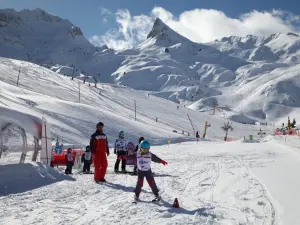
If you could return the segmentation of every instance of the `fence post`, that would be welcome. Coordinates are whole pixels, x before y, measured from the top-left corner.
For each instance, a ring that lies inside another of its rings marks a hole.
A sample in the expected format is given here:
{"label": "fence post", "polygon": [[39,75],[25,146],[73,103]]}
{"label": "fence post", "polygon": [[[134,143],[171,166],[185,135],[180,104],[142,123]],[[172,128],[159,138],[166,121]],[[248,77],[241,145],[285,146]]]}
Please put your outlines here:
{"label": "fence post", "polygon": [[21,67],[20,66],[19,71],[17,81],[17,87],[19,84],[20,71]]}
{"label": "fence post", "polygon": [[136,100],[134,100],[135,113],[135,122],[136,120]]}
{"label": "fence post", "polygon": [[78,82],[79,95],[78,98],[79,96],[79,104],[80,102],[80,83]]}
{"label": "fence post", "polygon": [[194,133],[194,137],[196,135],[195,132],[195,130],[192,122],[188,114],[187,115],[188,117],[192,127]]}

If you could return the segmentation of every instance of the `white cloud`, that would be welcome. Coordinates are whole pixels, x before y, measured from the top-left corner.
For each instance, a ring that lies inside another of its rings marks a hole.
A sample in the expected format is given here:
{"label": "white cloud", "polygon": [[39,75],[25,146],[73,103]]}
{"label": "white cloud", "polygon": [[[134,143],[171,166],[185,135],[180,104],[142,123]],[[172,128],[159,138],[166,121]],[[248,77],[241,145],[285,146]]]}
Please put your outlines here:
{"label": "white cloud", "polygon": [[108,9],[103,7],[99,7],[101,16],[102,16],[102,21],[103,23],[107,23],[108,21],[108,17],[112,16],[114,14]]}
{"label": "white cloud", "polygon": [[100,46],[105,44],[111,48],[118,50],[126,49],[131,48],[135,45],[146,39],[146,37],[153,24],[153,18],[145,15],[131,16],[130,12],[126,9],[124,10],[118,10],[115,14],[116,21],[119,26],[117,30],[112,29],[108,31],[105,35],[99,36],[96,35],[90,38],[90,41],[94,44]]}
{"label": "white cloud", "polygon": [[152,17],[158,17],[163,21],[168,21],[173,19],[173,14],[161,7],[154,7],[151,12]]}
{"label": "white cloud", "polygon": [[144,40],[151,29],[151,28],[156,17],[160,18],[173,29],[182,35],[196,42],[209,42],[222,37],[235,35],[236,36],[245,36],[249,34],[263,36],[281,32],[299,32],[300,28],[300,16],[282,10],[262,11],[264,12],[254,11],[241,15],[237,18],[230,18],[221,11],[210,9],[196,9],[183,12],[177,17],[170,12],[161,7],[154,7],[149,15],[144,15],[132,16],[128,10],[118,10],[115,14],[116,21],[119,27],[118,30],[110,30],[102,36],[94,36],[90,39],[93,44],[100,45],[106,44],[110,47],[118,49],[130,48]]}

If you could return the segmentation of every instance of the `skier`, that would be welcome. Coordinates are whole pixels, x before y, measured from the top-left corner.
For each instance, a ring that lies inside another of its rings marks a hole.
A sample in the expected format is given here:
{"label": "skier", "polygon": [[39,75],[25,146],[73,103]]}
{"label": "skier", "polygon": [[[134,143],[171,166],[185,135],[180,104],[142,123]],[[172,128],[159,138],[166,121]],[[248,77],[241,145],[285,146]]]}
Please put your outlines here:
{"label": "skier", "polygon": [[134,144],[131,142],[130,141],[127,145],[128,154],[135,154],[136,153]]}
{"label": "skier", "polygon": [[[135,152],[138,152],[140,144],[141,143],[144,139],[144,137],[140,137],[139,139],[139,143],[137,146],[136,144]],[[134,166],[133,175],[137,175],[137,165]]]}
{"label": "skier", "polygon": [[90,141],[90,145],[91,151],[93,155],[95,169],[94,174],[94,179],[96,183],[102,182],[106,182],[105,177],[106,172],[108,164],[107,160],[107,156],[109,156],[109,148],[107,138],[103,131],[104,124],[100,121],[96,126],[96,131],[91,137]]}
{"label": "skier", "polygon": [[92,154],[90,150],[90,146],[86,146],[86,149],[85,154],[84,152],[81,158],[81,162],[84,163],[83,169],[83,173],[90,172],[90,166],[92,162]]}
{"label": "skier", "polygon": [[127,156],[126,165],[134,165],[134,169],[132,174],[135,175],[136,175],[136,156],[135,147],[133,143],[131,142],[130,141],[127,145],[128,154]]}
{"label": "skier", "polygon": [[199,133],[197,130],[196,134],[196,138],[199,139],[200,138]]}
{"label": "skier", "polygon": [[153,203],[154,202],[160,201],[161,197],[159,195],[159,191],[156,185],[151,169],[151,161],[165,165],[167,165],[166,161],[162,160],[154,154],[149,151],[150,149],[150,143],[145,140],[141,142],[139,151],[137,153],[138,178],[135,192],[134,201],[133,201],[135,204],[137,200],[138,201],[141,191],[143,184],[143,183],[145,176],[148,183],[151,188],[154,195],[155,195],[155,199],[153,199]]}
{"label": "skier", "polygon": [[69,149],[68,147],[67,152],[65,156],[66,164],[65,174],[72,174],[72,168],[74,164],[74,158],[72,153],[72,149],[70,147]]}
{"label": "skier", "polygon": [[144,140],[144,137],[140,137],[138,141],[139,141],[139,144],[137,145],[136,146],[135,151],[136,153],[139,149],[140,145],[140,143]]}
{"label": "skier", "polygon": [[126,167],[127,151],[127,143],[124,137],[124,131],[120,131],[119,133],[119,137],[115,142],[114,154],[118,155],[117,156],[117,159],[115,165],[114,170],[116,173],[119,172],[119,166],[121,160],[122,162],[122,166],[121,166],[123,174],[124,173],[126,173]]}

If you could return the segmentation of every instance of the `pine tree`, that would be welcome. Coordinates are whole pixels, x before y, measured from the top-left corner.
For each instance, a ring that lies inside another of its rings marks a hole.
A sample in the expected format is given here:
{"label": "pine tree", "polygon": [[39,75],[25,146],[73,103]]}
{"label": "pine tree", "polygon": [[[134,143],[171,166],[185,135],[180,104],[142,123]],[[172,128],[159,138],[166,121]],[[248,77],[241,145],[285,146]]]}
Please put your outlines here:
{"label": "pine tree", "polygon": [[227,124],[225,123],[224,122],[224,126],[220,128],[222,129],[226,132],[225,133],[224,141],[227,141],[228,135],[228,131],[231,130],[232,132],[233,128],[234,127],[232,127],[230,122],[228,120]]}

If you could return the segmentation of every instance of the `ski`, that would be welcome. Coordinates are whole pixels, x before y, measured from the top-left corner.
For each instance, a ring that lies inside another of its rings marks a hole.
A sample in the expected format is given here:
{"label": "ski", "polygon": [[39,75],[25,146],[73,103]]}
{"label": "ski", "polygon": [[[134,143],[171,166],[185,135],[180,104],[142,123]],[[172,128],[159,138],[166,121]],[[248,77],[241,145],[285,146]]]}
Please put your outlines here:
{"label": "ski", "polygon": [[[159,203],[161,200],[161,196],[157,196],[159,197],[156,197],[152,200],[148,202],[149,201],[142,201],[142,202]],[[132,204],[137,204],[139,200],[139,199],[134,198],[132,202]]]}

